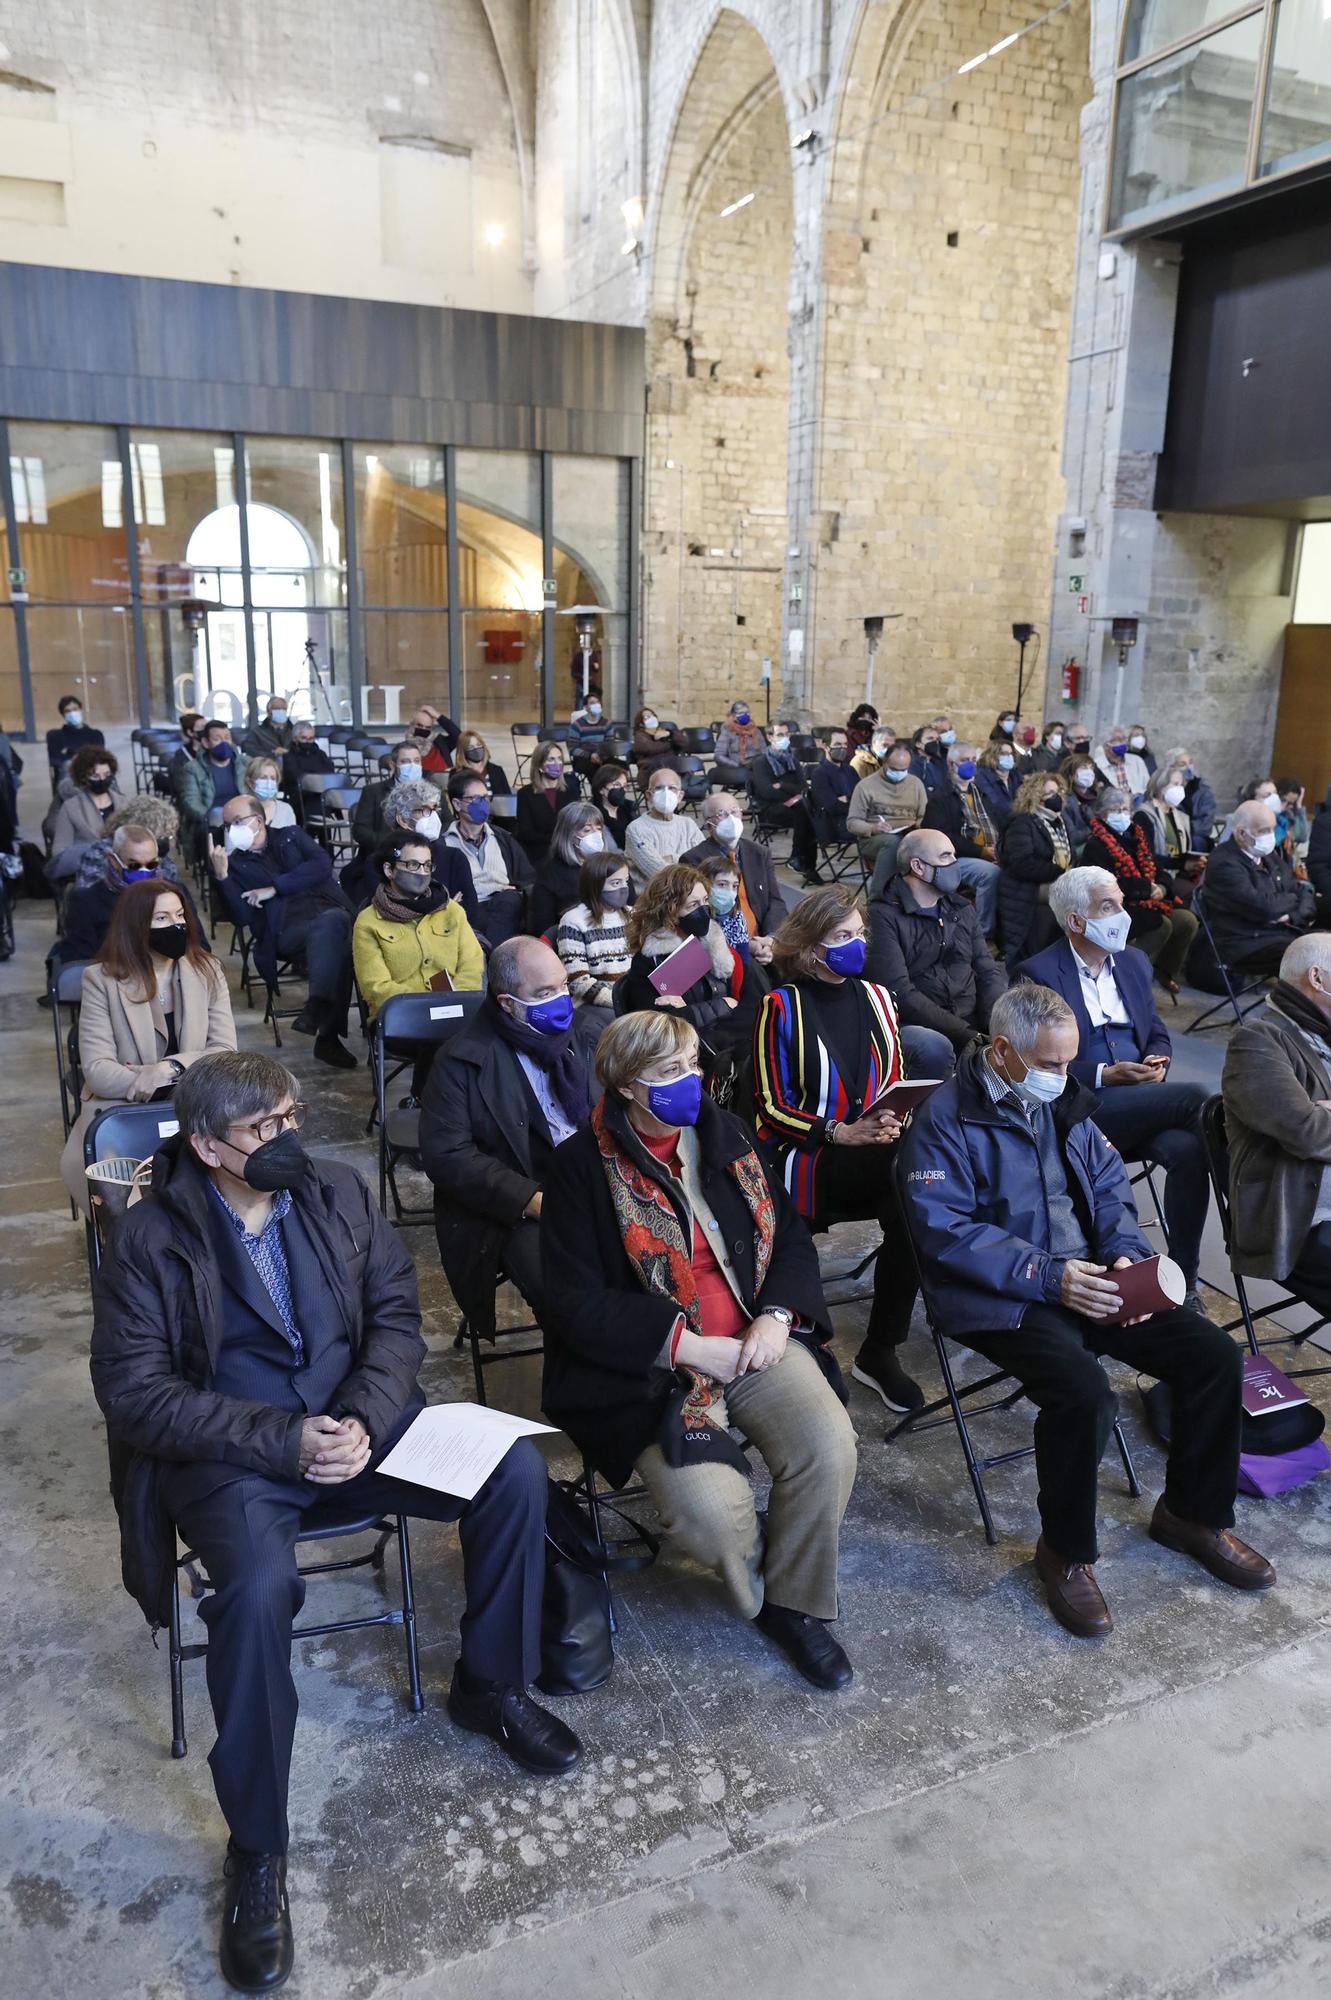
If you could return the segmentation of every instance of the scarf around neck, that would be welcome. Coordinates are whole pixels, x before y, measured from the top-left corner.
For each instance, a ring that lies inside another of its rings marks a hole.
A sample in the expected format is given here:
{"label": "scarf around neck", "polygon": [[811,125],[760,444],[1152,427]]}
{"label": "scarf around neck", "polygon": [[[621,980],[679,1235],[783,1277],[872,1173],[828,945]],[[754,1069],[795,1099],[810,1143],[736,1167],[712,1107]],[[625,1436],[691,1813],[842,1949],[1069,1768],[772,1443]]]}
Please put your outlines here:
{"label": "scarf around neck", "polygon": [[561,1034],[546,1034],[516,1021],[492,999],[488,1004],[500,1038],[547,1073],[554,1096],[571,1124],[580,1126],[587,1118],[586,1062],[574,1041],[576,1022]]}
{"label": "scarf around neck", "polygon": [[406,901],[390,882],[380,882],[372,899],[372,906],[377,914],[389,921],[414,925],[424,916],[443,906],[448,899],[447,891],[440,884],[432,883],[424,900],[418,904]]}

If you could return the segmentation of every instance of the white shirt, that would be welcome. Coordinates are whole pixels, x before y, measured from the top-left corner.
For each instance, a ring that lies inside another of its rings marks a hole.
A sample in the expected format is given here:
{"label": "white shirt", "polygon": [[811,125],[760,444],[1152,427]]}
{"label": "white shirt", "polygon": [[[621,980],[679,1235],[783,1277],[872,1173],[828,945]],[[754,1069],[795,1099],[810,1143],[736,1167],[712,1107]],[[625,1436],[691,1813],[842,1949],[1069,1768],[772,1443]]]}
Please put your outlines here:
{"label": "white shirt", "polygon": [[552,1145],[557,1146],[574,1133],[578,1128],[569,1122],[551,1086],[548,1072],[521,1050],[516,1050],[517,1058],[545,1120]]}
{"label": "white shirt", "polygon": [[[1108,1025],[1131,1025],[1131,1019],[1114,975],[1112,955],[1106,957],[1098,972],[1093,972],[1085,959],[1072,947],[1079,974],[1082,998],[1092,1027]],[[1094,1087],[1100,1088],[1105,1064],[1098,1064]]]}

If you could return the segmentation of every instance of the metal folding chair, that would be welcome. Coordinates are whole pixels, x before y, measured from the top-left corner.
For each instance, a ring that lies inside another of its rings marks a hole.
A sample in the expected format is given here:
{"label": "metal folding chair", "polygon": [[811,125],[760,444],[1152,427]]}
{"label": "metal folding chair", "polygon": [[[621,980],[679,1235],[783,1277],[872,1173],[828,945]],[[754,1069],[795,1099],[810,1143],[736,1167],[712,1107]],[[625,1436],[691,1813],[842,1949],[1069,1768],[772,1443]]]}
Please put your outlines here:
{"label": "metal folding chair", "polygon": [[399,1226],[432,1222],[433,1208],[404,1211],[396,1181],[396,1167],[402,1160],[419,1169],[419,1110],[412,1107],[387,1109],[386,1094],[390,1076],[400,1075],[425,1048],[441,1049],[473,1019],[485,996],[483,991],[432,992],[391,995],[381,1007],[370,1029],[370,1056],[378,1133],[379,1207],[387,1218],[390,1192],[394,1208],[390,1219]]}
{"label": "metal folding chair", "polygon": [[[179,1132],[179,1123],[169,1103],[145,1103],[109,1107],[91,1120],[84,1134],[83,1157],[85,1168],[113,1158],[130,1159],[141,1162],[153,1156],[163,1140]],[[86,1231],[90,1286],[100,1265],[111,1221],[95,1202]]]}
{"label": "metal folding chair", "polygon": [[[1191,907],[1198,920],[1224,988],[1224,996],[1186,1026],[1185,1033],[1204,1032],[1214,1025],[1225,1026],[1224,1022],[1214,1023],[1213,1017],[1229,1009],[1236,1027],[1262,1003],[1270,984],[1268,976],[1245,975],[1231,970],[1222,959],[1206,912],[1204,890],[1200,888],[1194,894]],[[1243,999],[1249,999],[1249,1005],[1239,1006]]]}

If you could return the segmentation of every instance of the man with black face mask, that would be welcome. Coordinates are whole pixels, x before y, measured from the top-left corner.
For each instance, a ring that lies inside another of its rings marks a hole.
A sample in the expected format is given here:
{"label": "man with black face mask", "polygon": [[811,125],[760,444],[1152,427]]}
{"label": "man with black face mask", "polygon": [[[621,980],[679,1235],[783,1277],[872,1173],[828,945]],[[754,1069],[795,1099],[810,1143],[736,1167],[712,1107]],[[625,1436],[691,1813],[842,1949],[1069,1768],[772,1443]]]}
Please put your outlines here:
{"label": "man with black face mask", "polygon": [[[389,1478],[375,1468],[424,1402],[416,1377],[425,1354],[413,1261],[354,1169],[304,1153],[294,1078],[266,1053],[205,1056],[182,1078],[173,1101],[181,1132],[154,1159],[152,1194],[117,1223],[95,1284],[92,1379],[127,1495],[152,1482],[158,1506],[124,1507],[121,1538],[129,1575],[170,1577],[178,1531],[213,1584],[200,1613],[208,1629],[207,1675],[218,1735],[209,1763],[229,1832],[220,1954],[223,1976],[243,1991],[274,1987],[290,1972],[294,1946],[285,1885],[288,1777],[297,1703],[289,1656],[293,1621],[304,1598],[294,1543],[311,1509],[328,1502],[368,1517],[397,1513],[459,1523],[467,1604],[448,1707],[459,1726],[488,1735],[521,1767],[550,1777],[569,1770],[582,1753],[577,1737],[525,1693],[538,1672],[547,1473],[530,1440],[519,1440],[470,1502]],[[152,1623],[166,1622],[167,1608],[147,1583],[135,1593]],[[172,1525],[168,1546],[150,1542],[159,1506]]]}

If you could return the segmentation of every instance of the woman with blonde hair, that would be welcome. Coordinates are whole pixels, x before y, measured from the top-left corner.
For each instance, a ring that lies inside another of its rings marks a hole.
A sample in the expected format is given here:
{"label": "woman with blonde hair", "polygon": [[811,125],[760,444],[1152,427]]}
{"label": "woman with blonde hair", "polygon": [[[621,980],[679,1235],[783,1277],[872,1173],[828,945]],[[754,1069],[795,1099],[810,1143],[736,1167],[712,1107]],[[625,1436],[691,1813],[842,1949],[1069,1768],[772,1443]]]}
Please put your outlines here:
{"label": "woman with blonde hair", "polygon": [[476,730],[464,729],[459,739],[454,759],[454,768],[483,778],[491,796],[512,796],[513,788],[506,771],[491,761],[488,745]]}
{"label": "woman with blonde hair", "polygon": [[564,746],[552,739],[538,743],[529,768],[529,780],[518,790],[514,835],[535,867],[539,867],[548,852],[560,809],[581,799],[581,787]]}
{"label": "woman with blonde hair", "polygon": [[1072,864],[1071,839],[1062,815],[1068,792],[1062,778],[1055,772],[1041,770],[1030,773],[1018,787],[1009,821],[999,834],[998,849],[1000,872],[998,887],[999,934],[1004,957],[1009,969],[1057,939],[1059,928],[1048,908],[1048,887]]}
{"label": "woman with blonde hair", "polygon": [[290,804],[279,796],[281,773],[276,758],[262,753],[251,758],[245,769],[242,789],[260,801],[268,827],[280,829],[297,825],[296,816]]}
{"label": "woman with blonde hair", "polygon": [[[851,1664],[827,1626],[838,1617],[838,1534],[857,1469],[855,1439],[846,1412],[813,1245],[777,1176],[763,1160],[747,1127],[703,1094],[697,1033],[678,1013],[637,1013],[611,1023],[596,1046],[596,1074],[604,1092],[587,1123],[558,1149],[541,1199],[541,1259],[548,1292],[542,1407],[616,1487],[641,1477],[674,1544],[720,1577],[734,1603],[814,1686],[835,1691],[852,1680]],[[772,1476],[765,1530],[757,1515],[745,1457],[732,1429],[759,1452]]]}

